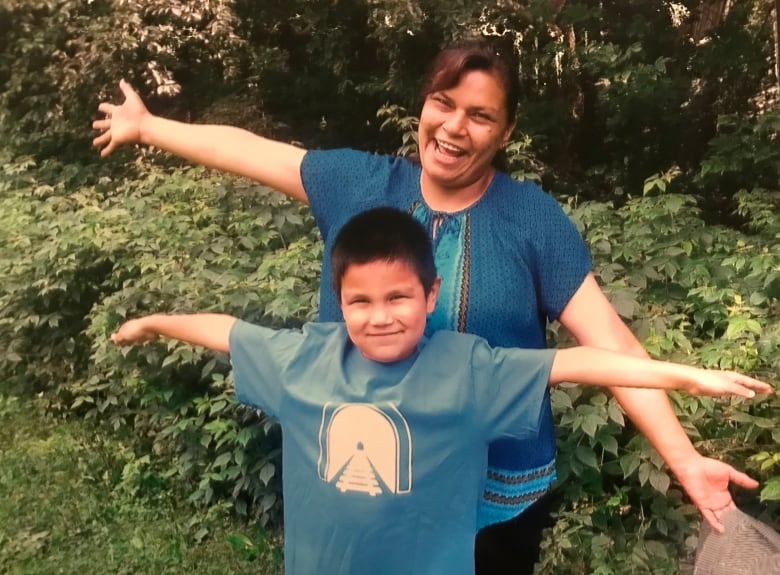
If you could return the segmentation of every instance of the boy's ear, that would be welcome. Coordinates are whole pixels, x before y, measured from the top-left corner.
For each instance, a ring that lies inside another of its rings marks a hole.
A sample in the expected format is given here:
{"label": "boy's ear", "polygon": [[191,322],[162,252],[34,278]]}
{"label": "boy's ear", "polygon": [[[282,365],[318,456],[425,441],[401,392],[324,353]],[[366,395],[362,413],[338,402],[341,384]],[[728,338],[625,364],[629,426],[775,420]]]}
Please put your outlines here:
{"label": "boy's ear", "polygon": [[440,286],[441,282],[441,278],[437,276],[431,287],[426,299],[426,310],[428,314],[433,313],[435,308]]}

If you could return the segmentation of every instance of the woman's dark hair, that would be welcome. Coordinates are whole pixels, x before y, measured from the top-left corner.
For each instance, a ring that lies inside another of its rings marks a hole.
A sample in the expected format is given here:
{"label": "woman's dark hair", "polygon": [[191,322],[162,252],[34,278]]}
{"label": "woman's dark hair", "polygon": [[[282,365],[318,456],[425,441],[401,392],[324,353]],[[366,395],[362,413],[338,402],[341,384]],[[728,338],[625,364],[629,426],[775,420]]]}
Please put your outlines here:
{"label": "woman's dark hair", "polygon": [[[476,70],[484,71],[493,74],[502,85],[505,97],[506,119],[509,126],[515,122],[520,92],[520,86],[514,54],[511,48],[503,48],[485,38],[480,37],[464,40],[443,50],[435,57],[423,79],[420,92],[420,100],[424,103],[427,97],[436,92],[450,89],[458,85],[464,73]],[[500,149],[493,161],[493,167],[505,172],[509,166],[504,152]]]}
{"label": "woman's dark hair", "polygon": [[393,208],[383,207],[369,210],[356,215],[343,226],[336,237],[331,254],[331,267],[333,288],[340,299],[342,280],[349,266],[365,264],[376,261],[402,262],[410,266],[419,278],[427,297],[437,277],[431,241],[423,226],[408,213]]}

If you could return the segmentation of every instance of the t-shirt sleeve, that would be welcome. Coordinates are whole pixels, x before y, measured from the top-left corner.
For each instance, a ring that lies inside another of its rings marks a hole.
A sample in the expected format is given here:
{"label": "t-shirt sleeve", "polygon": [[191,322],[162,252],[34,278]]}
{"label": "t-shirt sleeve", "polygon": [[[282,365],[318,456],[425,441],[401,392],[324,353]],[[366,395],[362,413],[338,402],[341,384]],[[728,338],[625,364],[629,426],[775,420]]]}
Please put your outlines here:
{"label": "t-shirt sleeve", "polygon": [[483,422],[487,440],[493,440],[507,436],[521,438],[537,436],[540,418],[549,383],[549,378],[555,351],[554,349],[529,349],[490,347],[483,339],[476,339],[472,351],[472,370],[476,405],[479,418]]}
{"label": "t-shirt sleeve", "polygon": [[285,384],[284,369],[298,354],[305,337],[299,330],[275,330],[237,320],[231,330],[229,339],[230,355],[235,385],[235,393],[240,402],[260,409],[271,416],[278,417]]}
{"label": "t-shirt sleeve", "polygon": [[555,198],[539,190],[538,213],[534,220],[542,227],[535,236],[533,244],[535,273],[542,308],[549,321],[556,320],[580,286],[592,268],[592,261],[588,248],[574,224],[565,213]]}

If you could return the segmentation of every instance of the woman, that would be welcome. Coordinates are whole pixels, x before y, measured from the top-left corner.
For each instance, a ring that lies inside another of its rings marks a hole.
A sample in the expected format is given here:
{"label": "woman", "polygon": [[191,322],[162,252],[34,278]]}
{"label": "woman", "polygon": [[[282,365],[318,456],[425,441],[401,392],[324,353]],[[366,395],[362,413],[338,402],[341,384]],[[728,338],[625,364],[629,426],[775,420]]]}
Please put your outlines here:
{"label": "woman", "polygon": [[[423,105],[418,129],[419,163],[350,150],[308,151],[227,126],[184,124],[151,115],[127,82],[119,83],[126,99],[120,106],[102,102],[98,110],[107,116],[92,125],[103,132],[93,140],[104,156],[123,143],[139,143],[156,146],[194,162],[251,178],[310,205],[325,242],[320,310],[321,321],[340,320],[338,307],[329,287],[329,251],[336,233],[351,216],[372,206],[387,205],[410,211],[428,227],[434,241],[437,267],[442,279],[441,294],[428,329],[450,328],[480,335],[494,345],[544,348],[545,322],[558,320],[580,343],[645,356],[645,351],[617,315],[594,280],[587,248],[554,199],[530,182],[517,183],[492,165],[514,129],[518,95],[517,79],[505,61],[486,41],[475,40],[443,51],[434,61],[422,89]],[[542,433],[534,442],[520,444],[510,440],[489,446],[489,472],[480,512],[480,529],[476,544],[476,572],[481,575],[500,572],[531,573],[538,557],[542,531],[549,521],[549,488],[554,478],[554,436],[548,396]],[[657,449],[709,523],[721,531],[718,515],[733,505],[728,489],[729,481],[751,488],[758,483],[726,464],[698,455],[677,420],[665,394],[659,391],[616,388],[612,391],[631,419]]]}

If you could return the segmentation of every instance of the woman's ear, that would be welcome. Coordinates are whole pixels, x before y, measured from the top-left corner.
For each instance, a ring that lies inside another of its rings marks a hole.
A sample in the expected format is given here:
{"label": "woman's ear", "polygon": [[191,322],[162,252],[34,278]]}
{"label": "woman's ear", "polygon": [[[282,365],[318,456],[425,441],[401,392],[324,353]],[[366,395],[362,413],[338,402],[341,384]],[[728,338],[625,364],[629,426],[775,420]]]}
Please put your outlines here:
{"label": "woman's ear", "polygon": [[504,148],[507,146],[510,140],[516,126],[516,119],[507,128],[504,133],[504,136],[501,147]]}

